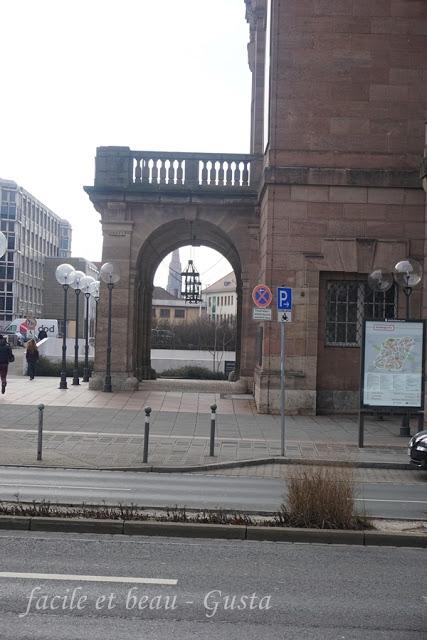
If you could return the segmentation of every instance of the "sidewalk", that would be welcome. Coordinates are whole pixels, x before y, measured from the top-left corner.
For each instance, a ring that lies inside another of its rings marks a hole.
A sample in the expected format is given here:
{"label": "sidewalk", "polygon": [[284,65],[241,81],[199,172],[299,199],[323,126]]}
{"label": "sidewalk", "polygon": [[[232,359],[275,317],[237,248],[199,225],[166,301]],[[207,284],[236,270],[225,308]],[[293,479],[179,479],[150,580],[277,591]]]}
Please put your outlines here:
{"label": "sidewalk", "polygon": [[[280,457],[280,416],[257,415],[252,396],[224,393],[157,391],[155,381],[145,384],[143,390],[110,394],[89,390],[87,384],[73,386],[70,378],[68,390],[59,390],[57,378],[39,378],[33,381],[13,375],[8,379],[7,394],[0,396],[0,465],[36,465],[94,468],[143,468],[142,460],[145,408],[149,405],[152,409],[148,466],[163,468],[184,467]],[[365,449],[359,450],[357,416],[286,416],[286,458],[292,461],[339,461],[374,466],[378,463],[394,468],[408,464],[407,439],[399,437],[399,421],[387,418],[383,421],[368,418],[365,423]],[[44,404],[43,462],[36,462],[36,446],[39,402]],[[217,404],[217,426],[214,458],[209,457],[210,406],[213,402]]]}

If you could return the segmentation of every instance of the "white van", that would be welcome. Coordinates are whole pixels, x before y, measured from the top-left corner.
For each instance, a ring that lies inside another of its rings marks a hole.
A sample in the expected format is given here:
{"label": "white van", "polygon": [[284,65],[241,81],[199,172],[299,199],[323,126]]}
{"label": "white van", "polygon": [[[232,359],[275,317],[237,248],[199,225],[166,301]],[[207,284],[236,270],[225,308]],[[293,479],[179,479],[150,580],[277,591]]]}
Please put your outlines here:
{"label": "white van", "polygon": [[[48,337],[58,337],[58,321],[55,319],[37,319],[17,318],[10,323],[3,332],[6,336],[11,335],[15,335],[17,339],[21,344],[26,342],[30,339],[37,339],[39,331],[43,328],[46,332]],[[34,325],[34,320],[35,322],[35,328]]]}

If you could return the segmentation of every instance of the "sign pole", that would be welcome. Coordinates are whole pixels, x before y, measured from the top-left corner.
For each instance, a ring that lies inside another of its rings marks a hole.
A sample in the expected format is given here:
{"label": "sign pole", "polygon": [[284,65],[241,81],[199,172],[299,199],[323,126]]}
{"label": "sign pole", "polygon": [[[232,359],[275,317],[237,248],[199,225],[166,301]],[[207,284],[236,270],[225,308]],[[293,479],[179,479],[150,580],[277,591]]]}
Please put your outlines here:
{"label": "sign pole", "polygon": [[285,322],[281,322],[280,326],[281,328],[280,334],[281,336],[281,456],[284,457],[285,455]]}

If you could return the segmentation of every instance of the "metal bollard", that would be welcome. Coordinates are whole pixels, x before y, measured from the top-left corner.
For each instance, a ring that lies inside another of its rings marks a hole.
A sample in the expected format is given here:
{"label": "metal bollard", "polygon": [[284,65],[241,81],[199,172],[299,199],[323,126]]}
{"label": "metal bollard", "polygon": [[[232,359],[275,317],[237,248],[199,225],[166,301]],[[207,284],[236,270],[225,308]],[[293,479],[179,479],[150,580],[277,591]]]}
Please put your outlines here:
{"label": "metal bollard", "polygon": [[37,459],[38,461],[42,460],[42,447],[43,429],[43,425],[44,411],[45,405],[43,404],[39,404],[38,407],[39,412],[38,421],[38,432],[37,455]]}
{"label": "metal bollard", "polygon": [[143,463],[147,463],[148,457],[149,434],[150,418],[151,411],[152,411],[150,407],[146,407],[148,408],[145,408],[145,412],[146,416],[145,417],[144,436],[143,459]]}
{"label": "metal bollard", "polygon": [[218,405],[214,404],[210,406],[211,410],[211,415],[210,436],[210,451],[209,456],[213,457],[214,455],[215,432],[216,420],[216,414],[217,406]]}

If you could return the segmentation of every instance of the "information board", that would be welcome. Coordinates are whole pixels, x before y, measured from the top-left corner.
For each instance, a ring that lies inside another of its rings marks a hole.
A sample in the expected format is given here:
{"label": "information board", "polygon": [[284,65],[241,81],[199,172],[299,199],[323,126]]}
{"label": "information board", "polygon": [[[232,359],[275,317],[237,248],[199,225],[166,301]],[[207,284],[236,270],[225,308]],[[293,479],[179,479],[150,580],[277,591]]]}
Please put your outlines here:
{"label": "information board", "polygon": [[363,334],[362,357],[361,403],[364,408],[372,407],[398,409],[411,408],[424,409],[424,358],[425,326],[423,321],[407,321],[397,322],[365,321]]}

